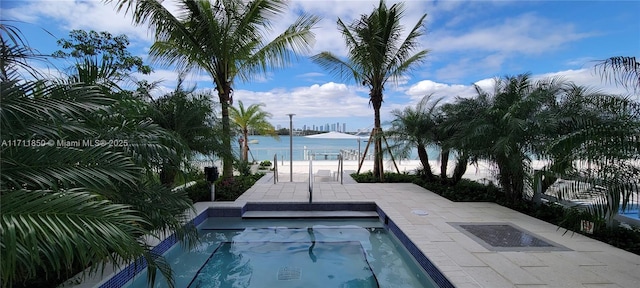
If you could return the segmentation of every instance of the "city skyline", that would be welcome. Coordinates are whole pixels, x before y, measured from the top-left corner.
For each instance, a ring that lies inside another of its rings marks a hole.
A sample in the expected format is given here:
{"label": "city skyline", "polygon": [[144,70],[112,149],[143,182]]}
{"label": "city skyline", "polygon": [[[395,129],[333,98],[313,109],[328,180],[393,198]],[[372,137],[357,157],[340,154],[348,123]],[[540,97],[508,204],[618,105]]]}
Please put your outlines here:
{"label": "city skyline", "polygon": [[[332,131],[346,133],[362,132],[362,129],[356,130],[351,131],[347,130],[347,122],[339,123],[341,122],[331,123],[327,122],[327,123],[319,125],[313,124],[309,125],[304,123],[297,126],[296,127],[295,122],[293,122],[293,131],[309,131],[328,132]],[[281,130],[284,129],[288,131],[289,127],[284,125],[279,124],[273,127],[277,130]]]}

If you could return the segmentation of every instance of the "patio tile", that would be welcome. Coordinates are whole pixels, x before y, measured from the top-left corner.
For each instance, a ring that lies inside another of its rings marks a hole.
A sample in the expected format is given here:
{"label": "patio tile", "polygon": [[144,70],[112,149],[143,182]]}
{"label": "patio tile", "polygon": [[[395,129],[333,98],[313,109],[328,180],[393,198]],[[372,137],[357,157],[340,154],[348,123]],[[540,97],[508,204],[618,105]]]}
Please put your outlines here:
{"label": "patio tile", "polygon": [[479,259],[472,253],[466,250],[463,246],[458,243],[454,242],[438,242],[434,244],[439,247],[445,254],[451,258],[454,262],[462,267],[472,267],[487,266],[487,264],[483,262]]}
{"label": "patio tile", "polygon": [[467,273],[482,287],[490,287],[494,288],[507,287],[513,287],[513,283],[512,283],[501,275],[489,267],[467,267],[463,270]]}
{"label": "patio tile", "polygon": [[[314,201],[333,202],[374,201],[452,283],[457,287],[563,287],[640,287],[640,256],[620,250],[604,243],[576,234],[565,233],[556,226],[493,203],[482,202],[464,203],[453,202],[416,185],[407,183],[347,184],[341,185],[336,182],[315,182],[314,187]],[[562,251],[490,252],[452,226],[447,222],[507,222],[564,246],[574,251]],[[297,182],[289,183],[287,175],[280,175],[280,183],[261,182],[250,189],[234,203],[240,207],[247,201],[257,202],[293,201],[300,202],[308,200],[308,183],[304,177],[294,177]],[[421,216],[414,214],[412,210],[424,210],[428,215]],[[211,205],[224,205],[217,202],[207,202]]]}
{"label": "patio tile", "polygon": [[508,259],[500,253],[477,253],[476,256],[484,262],[488,264],[494,271],[499,271],[500,276],[501,275],[512,283],[518,285],[538,285],[545,284],[540,279],[529,273],[521,267]]}

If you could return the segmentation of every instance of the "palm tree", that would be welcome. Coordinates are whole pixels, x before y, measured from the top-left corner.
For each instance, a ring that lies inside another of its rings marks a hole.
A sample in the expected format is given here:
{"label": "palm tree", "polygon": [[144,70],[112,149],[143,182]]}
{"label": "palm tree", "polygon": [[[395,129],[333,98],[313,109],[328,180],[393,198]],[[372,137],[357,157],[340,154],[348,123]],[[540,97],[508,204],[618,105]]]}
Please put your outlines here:
{"label": "palm tree", "polygon": [[[438,113],[435,118],[434,143],[440,147],[440,178],[442,182],[446,182],[450,181],[453,185],[461,180],[466,171],[469,160],[469,155],[464,151],[455,149],[455,145],[453,139],[460,129],[455,123],[460,123],[455,119],[456,113],[451,109],[452,105],[448,103],[440,106]],[[449,159],[453,153],[456,157],[456,162],[452,176],[449,178],[447,174],[449,162]],[[466,117],[466,114],[461,114],[465,117]]]}
{"label": "palm tree", "polygon": [[[155,259],[138,239],[141,235],[151,234],[147,220],[130,205],[119,203],[101,196],[101,191],[111,191],[116,185],[133,186],[142,171],[125,153],[116,151],[108,146],[94,146],[80,142],[65,142],[100,139],[98,133],[80,122],[93,113],[99,113],[110,100],[98,89],[81,85],[63,86],[45,81],[11,80],[2,82],[1,93],[3,106],[0,110],[2,140],[15,142],[2,147],[0,194],[3,212],[2,225],[2,283],[6,287],[17,281],[40,278],[56,281],[37,273],[45,270],[48,275],[71,276],[65,273],[71,268],[82,268],[94,265],[91,273],[112,259],[114,266],[146,255],[151,266],[155,267]],[[28,141],[20,143],[16,139]]]}
{"label": "palm tree", "polygon": [[230,105],[230,117],[233,122],[241,132],[244,140],[242,143],[242,161],[248,161],[248,139],[249,129],[252,129],[260,134],[270,135],[275,138],[278,138],[275,128],[266,120],[271,117],[271,113],[263,111],[261,108],[265,106],[265,104],[253,104],[245,109],[242,101],[238,101],[238,109]]}
{"label": "palm tree", "polygon": [[477,86],[475,87],[478,94],[474,99],[458,99],[453,110],[459,110],[454,120],[459,121],[457,127],[463,127],[455,137],[456,148],[478,158],[488,160],[496,165],[498,169],[498,180],[508,200],[513,203],[520,202],[529,179],[529,175],[531,168],[531,155],[537,152],[541,124],[544,120],[539,117],[546,107],[553,104],[564,83],[558,79],[547,79],[536,82],[531,81],[529,74],[516,75],[495,79],[493,91],[488,92]]}
{"label": "palm tree", "polygon": [[[193,205],[184,193],[160,188],[145,180],[146,159],[161,159],[173,151],[160,143],[160,138],[169,136],[165,131],[132,113],[141,102],[115,100],[118,94],[110,94],[109,88],[76,82],[44,79],[24,80],[9,61],[3,61],[6,78],[0,84],[0,135],[1,139],[7,142],[1,146],[0,201],[2,205],[1,239],[0,252],[4,258],[0,265],[3,287],[39,279],[47,283],[63,280],[91,265],[90,273],[94,273],[107,264],[119,266],[144,257],[150,267],[149,276],[154,279],[157,266],[168,279],[172,279],[169,267],[162,258],[152,254],[149,246],[141,240],[143,235],[157,237],[158,233],[177,231],[180,239],[193,239],[195,230],[191,227],[183,228],[186,210]],[[27,54],[3,55],[22,64],[28,63]],[[14,47],[2,47],[3,51],[27,51]],[[19,39],[21,34],[13,34],[12,39]],[[99,138],[112,142],[95,142]],[[3,46],[7,42],[2,34]]]}
{"label": "palm tree", "polygon": [[163,64],[175,66],[179,71],[198,70],[208,73],[214,83],[221,104],[223,156],[223,177],[232,177],[233,169],[233,156],[231,148],[231,140],[229,110],[233,100],[233,85],[236,77],[246,82],[258,73],[265,73],[268,69],[282,67],[289,63],[293,55],[309,51],[314,35],[310,30],[320,18],[303,13],[284,31],[268,42],[273,20],[286,11],[287,2],[277,0],[257,0],[253,1],[231,0],[219,0],[212,2],[208,0],[179,0],[175,14],[166,9],[159,0],[105,0],[105,2],[115,2],[119,11],[123,9],[133,14],[135,23],[139,24],[148,23],[155,32],[156,42],[151,46],[150,56]]}
{"label": "palm tree", "polygon": [[[458,183],[466,172],[468,162],[477,163],[477,157],[472,157],[471,151],[464,150],[464,131],[467,127],[467,121],[478,111],[476,106],[477,102],[462,98],[457,98],[456,103],[447,103],[440,106],[440,112],[436,121],[436,139],[441,148],[441,180],[451,180],[452,185]],[[448,177],[446,172],[448,169],[448,159],[452,151],[456,156],[456,162],[453,173],[450,179]]]}
{"label": "palm tree", "polygon": [[370,87],[370,101],[374,110],[374,127],[372,133],[375,140],[374,151],[375,149],[373,175],[380,181],[383,176],[383,168],[381,131],[380,109],[382,105],[384,86],[389,80],[396,81],[402,76],[422,61],[427,55],[428,50],[421,50],[412,55],[419,43],[419,39],[424,33],[423,24],[426,14],[422,16],[402,40],[403,27],[399,23],[404,14],[404,7],[402,3],[395,4],[388,8],[382,0],[370,15],[363,15],[348,26],[340,19],[338,19],[338,28],[342,33],[349,51],[346,61],[329,52],[323,52],[312,57],[312,60],[346,81],[352,78],[355,82]]}
{"label": "palm tree", "polygon": [[434,176],[430,165],[426,148],[427,146],[435,144],[436,132],[436,119],[438,111],[438,105],[443,98],[432,100],[430,95],[422,98],[420,102],[414,108],[409,106],[402,110],[395,109],[390,112],[395,118],[391,121],[392,129],[385,134],[396,140],[392,149],[404,156],[408,155],[413,148],[417,148],[418,155],[426,176],[428,180],[433,180]]}
{"label": "palm tree", "polygon": [[[555,125],[563,127],[559,133],[552,134],[546,145],[547,153],[553,157],[548,169],[552,172],[563,177],[590,184],[591,187],[601,187],[598,193],[592,193],[596,196],[595,203],[586,208],[597,219],[604,219],[604,225],[613,226],[615,217],[620,209],[625,209],[639,189],[640,184],[637,177],[640,172],[640,137],[640,103],[624,97],[604,94],[576,87],[568,92],[567,97],[560,102],[558,107],[550,115],[549,119],[554,119]],[[586,192],[579,189],[569,189],[559,192],[562,198],[575,199],[581,193]]]}
{"label": "palm tree", "polygon": [[46,55],[41,54],[36,50],[30,47],[26,41],[21,35],[21,31],[16,27],[6,23],[10,22],[5,20],[0,20],[0,38],[2,45],[0,48],[0,81],[8,81],[22,75],[23,72],[34,78],[41,76],[41,73],[36,69],[31,66],[30,61],[47,61]]}
{"label": "palm tree", "polygon": [[220,149],[220,144],[216,136],[218,129],[211,99],[205,94],[195,92],[195,87],[185,90],[183,86],[183,79],[181,75],[174,91],[157,99],[151,99],[149,114],[154,123],[167,130],[179,141],[173,146],[177,156],[164,159],[161,164],[160,179],[162,184],[172,188],[176,176],[182,167],[189,166],[191,160],[198,152],[202,155],[209,155]]}

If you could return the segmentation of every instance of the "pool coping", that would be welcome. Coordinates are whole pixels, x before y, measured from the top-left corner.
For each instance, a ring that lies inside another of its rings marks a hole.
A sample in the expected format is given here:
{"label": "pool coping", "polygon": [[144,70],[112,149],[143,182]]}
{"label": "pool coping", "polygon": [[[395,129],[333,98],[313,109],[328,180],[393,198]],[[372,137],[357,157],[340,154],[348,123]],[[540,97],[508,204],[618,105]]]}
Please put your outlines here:
{"label": "pool coping", "polygon": [[[455,287],[451,282],[427,257],[409,238],[384,211],[375,201],[352,201],[350,202],[318,202],[314,203],[290,202],[247,202],[240,206],[230,206],[208,207],[200,212],[191,220],[187,224],[197,226],[209,217],[242,217],[245,212],[256,211],[277,211],[286,213],[288,211],[376,211],[379,219],[390,232],[402,243],[405,248],[418,264],[433,281],[438,287],[447,288]],[[105,288],[120,288],[136,277],[141,272],[147,267],[145,260],[140,260],[127,266],[118,271],[105,276],[101,282],[97,283],[94,287]],[[152,250],[154,253],[163,254],[176,244],[178,241],[174,233],[162,240]]]}

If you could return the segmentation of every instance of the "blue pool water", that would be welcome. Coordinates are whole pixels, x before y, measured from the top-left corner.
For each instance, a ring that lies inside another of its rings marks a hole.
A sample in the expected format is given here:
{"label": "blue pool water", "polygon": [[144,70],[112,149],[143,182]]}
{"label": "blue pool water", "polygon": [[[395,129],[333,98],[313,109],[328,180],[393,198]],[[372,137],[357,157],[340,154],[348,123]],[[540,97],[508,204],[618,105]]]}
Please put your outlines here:
{"label": "blue pool water", "polygon": [[627,217],[636,219],[640,219],[640,210],[637,208],[633,209],[629,209],[622,211],[621,211],[618,213]]}
{"label": "blue pool water", "polygon": [[[281,220],[265,219],[245,220],[227,217],[223,218],[209,218],[199,225],[201,242],[191,250],[178,243],[164,255],[174,270],[177,287],[395,287],[437,287],[393,235],[387,231],[377,219],[355,219],[347,220],[333,219]],[[147,287],[145,272],[124,287],[137,288]],[[154,287],[168,287],[161,276]]]}

